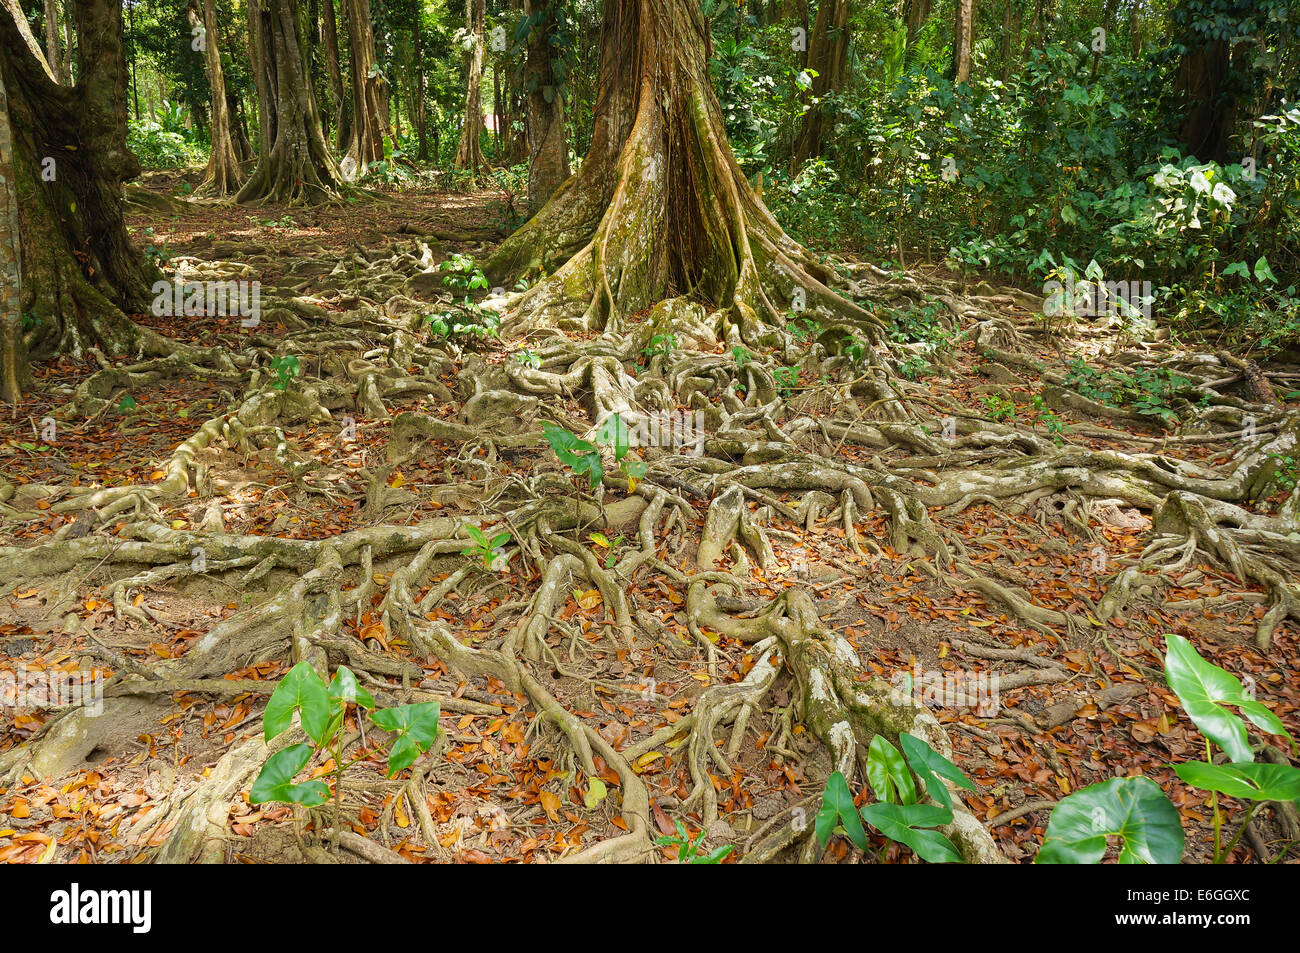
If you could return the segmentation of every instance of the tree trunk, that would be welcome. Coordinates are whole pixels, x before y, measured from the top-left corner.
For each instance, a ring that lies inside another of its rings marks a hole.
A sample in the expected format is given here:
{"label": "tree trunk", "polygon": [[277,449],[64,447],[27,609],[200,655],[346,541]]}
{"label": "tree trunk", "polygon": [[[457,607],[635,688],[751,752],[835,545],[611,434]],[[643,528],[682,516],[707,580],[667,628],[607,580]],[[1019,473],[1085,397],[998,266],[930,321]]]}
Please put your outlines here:
{"label": "tree trunk", "polygon": [[18,199],[14,184],[13,140],[10,127],[7,95],[3,76],[0,72],[0,398],[17,405],[23,391],[31,388],[32,376],[27,361],[23,330],[21,247],[18,214]]}
{"label": "tree trunk", "polygon": [[847,67],[849,44],[849,0],[823,0],[819,7],[808,49],[806,65],[809,72],[815,72],[811,86],[804,96],[806,111],[794,145],[791,163],[791,175],[795,174],[806,160],[821,156],[825,132],[833,126],[834,117],[830,104],[818,102],[842,89]]}
{"label": "tree trunk", "polygon": [[466,13],[467,31],[473,45],[465,56],[466,79],[466,91],[462,130],[454,164],[457,169],[468,170],[477,179],[484,164],[481,145],[483,122],[481,95],[481,82],[484,58],[485,0],[466,0]]}
{"label": "tree trunk", "polygon": [[422,5],[417,3],[413,23],[413,39],[414,67],[416,76],[414,105],[412,118],[416,128],[417,144],[417,159],[422,162],[428,161],[429,155],[427,134],[426,87],[426,79],[423,58],[422,33]]}
{"label": "tree trunk", "polygon": [[350,129],[345,129],[346,100],[344,84],[340,63],[336,14],[333,0],[322,0],[321,12],[322,16],[322,37],[326,53],[326,65],[333,101],[334,120],[333,125],[336,148],[339,152],[344,152],[350,140]]}
{"label": "tree trunk", "polygon": [[554,322],[618,332],[623,318],[669,296],[686,295],[717,306],[718,333],[732,340],[760,341],[769,324],[784,324],[787,309],[802,309],[823,322],[839,319],[867,329],[878,325],[871,315],[830,291],[831,271],[786,235],[739,170],[727,142],[721,110],[709,80],[706,25],[695,0],[605,0],[598,101],[591,148],[579,172],[570,178],[539,213],[502,244],[484,270],[498,284],[525,272],[550,275],[512,302],[510,333]]}
{"label": "tree trunk", "polygon": [[970,73],[970,61],[972,38],[974,0],[955,0],[955,14],[952,70],[954,83],[968,82]]}
{"label": "tree trunk", "polygon": [[393,139],[388,117],[388,104],[385,88],[387,84],[376,66],[369,0],[346,0],[351,67],[352,105],[351,141],[347,153],[358,162],[359,172],[364,174],[370,163],[384,160],[384,139]]}
{"label": "tree trunk", "polygon": [[565,122],[564,97],[556,79],[551,57],[551,44],[556,24],[554,2],[539,3],[534,0],[525,0],[524,12],[527,17],[541,11],[546,17],[535,26],[529,36],[524,71],[527,94],[527,114],[526,118],[529,172],[528,196],[530,213],[535,214],[570,175]]}
{"label": "tree trunk", "polygon": [[13,146],[0,154],[13,168],[4,172],[17,202],[19,248],[14,250],[21,278],[19,311],[27,316],[24,340],[16,343],[6,330],[3,340],[3,393],[10,395],[27,381],[18,368],[24,347],[36,360],[60,352],[78,354],[93,344],[113,354],[140,353],[144,335],[124,314],[147,309],[151,284],[162,276],[129,241],[123,214],[122,183],[140,173],[137,159],[126,147],[126,71],[122,40],[122,5],[116,0],[72,0],[69,6],[80,36],[81,82],[71,88],[54,83],[38,49],[28,50],[11,5],[0,16],[0,78],[7,92],[7,120]]}
{"label": "tree trunk", "polygon": [[215,8],[215,0],[202,0],[201,14],[198,8],[199,0],[192,0],[187,12],[191,27],[202,25],[202,44],[211,92],[210,118],[211,122],[210,136],[211,144],[210,157],[200,189],[222,196],[237,192],[244,181],[244,173],[231,136],[231,118],[223,70],[219,52]]}
{"label": "tree trunk", "polygon": [[76,79],[74,71],[74,26],[72,16],[65,16],[64,24],[65,40],[65,48],[62,72],[67,85],[72,85]]}
{"label": "tree trunk", "polygon": [[930,15],[931,5],[930,0],[906,0],[906,5],[904,18],[906,23],[906,39],[905,66],[911,66],[915,53],[915,44],[917,36]]}
{"label": "tree trunk", "polygon": [[1226,162],[1228,158],[1228,144],[1234,125],[1235,101],[1225,89],[1225,82],[1228,76],[1231,47],[1226,40],[1214,40],[1189,46],[1182,57],[1175,83],[1175,89],[1185,108],[1185,118],[1178,136],[1184,150],[1202,161]]}
{"label": "tree trunk", "polygon": [[43,12],[46,49],[46,58],[58,81],[65,85],[70,85],[70,78],[65,71],[65,65],[61,51],[58,11],[57,0],[44,0]]}
{"label": "tree trunk", "polygon": [[237,195],[236,202],[253,205],[268,203],[313,204],[337,198],[343,183],[341,173],[324,139],[315,99],[307,79],[302,49],[305,26],[295,14],[293,0],[249,0],[250,43],[262,117],[257,168]]}

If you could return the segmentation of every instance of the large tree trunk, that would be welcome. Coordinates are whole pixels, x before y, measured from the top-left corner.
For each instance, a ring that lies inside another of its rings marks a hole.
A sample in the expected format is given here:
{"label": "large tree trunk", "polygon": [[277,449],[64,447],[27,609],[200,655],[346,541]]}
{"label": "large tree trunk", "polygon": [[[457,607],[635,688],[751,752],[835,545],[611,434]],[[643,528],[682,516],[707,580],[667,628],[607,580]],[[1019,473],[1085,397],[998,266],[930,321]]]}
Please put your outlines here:
{"label": "large tree trunk", "polygon": [[484,270],[500,283],[523,272],[550,275],[513,302],[509,321],[516,329],[577,319],[579,328],[618,330],[622,318],[668,297],[686,295],[718,306],[719,331],[731,339],[760,340],[767,324],[783,323],[786,310],[804,308],[818,320],[842,319],[869,328],[874,318],[829,290],[830,271],[787,236],[750,187],[727,145],[721,109],[710,84],[707,62],[710,51],[704,20],[694,0],[605,1],[600,71],[600,89],[591,148],[578,174],[570,178],[535,217],[503,243]]}
{"label": "large tree trunk", "polygon": [[467,29],[472,45],[465,57],[466,85],[465,105],[461,135],[454,162],[456,168],[470,171],[476,178],[484,164],[481,145],[483,122],[481,95],[481,82],[484,58],[485,0],[466,0],[466,13]]}
{"label": "large tree trunk", "polygon": [[250,43],[262,117],[257,168],[236,197],[239,204],[285,203],[290,204],[313,204],[337,198],[343,183],[340,171],[325,142],[315,100],[307,76],[302,52],[305,27],[296,17],[292,0],[249,0]]}
{"label": "large tree trunk", "polygon": [[1231,47],[1226,40],[1214,40],[1189,46],[1181,59],[1174,86],[1186,109],[1185,118],[1179,133],[1179,139],[1185,151],[1204,161],[1226,162],[1228,158],[1228,144],[1233,129],[1236,106],[1235,99],[1224,89],[1229,70]]}
{"label": "large tree trunk", "polygon": [[200,189],[221,196],[237,192],[244,180],[244,173],[231,135],[231,118],[223,70],[219,52],[215,7],[215,0],[201,0],[202,8],[200,13],[198,0],[191,0],[187,13],[191,26],[202,25],[203,49],[211,92],[211,144],[210,157]]}
{"label": "large tree trunk", "polygon": [[806,110],[794,147],[791,163],[792,176],[807,160],[821,155],[826,131],[833,126],[833,113],[829,104],[820,101],[842,89],[847,68],[849,44],[849,0],[823,0],[819,7],[808,49],[806,68],[815,74],[804,98]]}
{"label": "large tree trunk", "polygon": [[554,2],[544,3],[525,0],[524,12],[527,17],[539,12],[545,17],[533,29],[529,36],[525,65],[525,88],[528,92],[526,117],[529,171],[529,210],[535,214],[570,175],[565,123],[564,99],[553,69],[551,44],[556,25]]}
{"label": "large tree trunk", "polygon": [[[7,115],[12,136],[12,187],[17,199],[21,276],[20,311],[27,316],[25,347],[34,359],[62,352],[77,354],[92,344],[114,354],[140,352],[143,334],[124,314],[148,308],[150,284],[162,276],[131,243],[124,223],[122,183],[140,172],[135,156],[126,147],[126,72],[122,41],[122,6],[117,0],[74,0],[69,6],[80,36],[81,81],[72,87],[55,84],[38,48],[29,49],[11,4],[0,15],[0,74],[7,91]],[[19,356],[10,340],[0,368],[7,368],[4,393],[13,394],[13,375]]]}
{"label": "large tree trunk", "polygon": [[956,83],[969,81],[973,25],[974,0],[955,0],[955,15],[952,66],[953,80]]}
{"label": "large tree trunk", "polygon": [[376,67],[369,0],[347,0],[347,15],[350,53],[353,113],[348,154],[358,162],[359,169],[363,174],[370,163],[384,160],[384,139],[393,139],[388,120],[388,103],[385,91],[386,82]]}

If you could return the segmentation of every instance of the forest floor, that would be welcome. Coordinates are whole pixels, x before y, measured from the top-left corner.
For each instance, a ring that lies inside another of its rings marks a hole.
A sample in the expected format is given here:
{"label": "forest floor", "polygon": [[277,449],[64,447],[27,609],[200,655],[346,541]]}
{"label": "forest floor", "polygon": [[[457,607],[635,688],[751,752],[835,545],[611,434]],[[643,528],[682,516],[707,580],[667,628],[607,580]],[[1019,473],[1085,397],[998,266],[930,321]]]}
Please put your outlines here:
{"label": "forest floor", "polygon": [[[343,376],[326,346],[312,350],[314,318],[289,308],[269,308],[252,334],[235,316],[132,317],[181,344],[300,357],[296,381],[334,414],[280,414],[270,441],[213,441],[193,455],[184,489],[130,500],[99,527],[66,502],[91,489],[159,486],[174,473],[174,455],[206,420],[231,418],[258,383],[217,373],[144,373],[86,397],[101,364],[92,353],[36,366],[37,389],[0,418],[0,482],[10,487],[0,525],[6,586],[0,594],[0,673],[172,671],[216,628],[229,633],[322,568],[314,542],[353,538],[336,573],[328,658],[365,672],[364,684],[389,702],[439,699],[445,740],[411,777],[386,778],[378,755],[351,769],[343,797],[352,830],[414,862],[548,862],[629,832],[621,797],[629,782],[592,734],[591,772],[538,713],[540,695],[484,671],[467,674],[393,621],[400,587],[422,617],[487,658],[508,642],[533,648],[530,676],[577,721],[622,756],[645,788],[653,831],[671,834],[678,819],[711,846],[736,845],[727,862],[758,854],[787,819],[814,815],[833,757],[798,719],[800,692],[787,665],[703,740],[719,749],[701,758],[697,729],[720,687],[744,683],[766,655],[688,612],[688,583],[714,500],[690,474],[657,482],[679,493],[674,527],[650,543],[656,559],[620,577],[627,604],[580,571],[585,562],[613,568],[645,543],[636,524],[554,526],[575,572],[556,577],[557,552],[523,544],[497,572],[474,568],[459,546],[430,550],[418,578],[393,580],[433,536],[386,547],[373,528],[474,524],[533,540],[501,494],[542,473],[561,497],[568,478],[545,442],[464,444],[448,436],[476,426],[467,374],[514,368],[524,347],[547,354],[545,341],[502,338],[442,349],[427,363],[406,355],[408,389],[381,378],[380,401],[331,402],[330,380]],[[976,783],[965,802],[1010,860],[1029,861],[1042,841],[1051,803],[1094,782],[1142,772],[1170,795],[1188,832],[1186,860],[1208,861],[1213,839],[1207,794],[1180,783],[1169,764],[1204,757],[1204,742],[1163,679],[1164,633],[1184,634],[1207,659],[1242,678],[1294,733],[1300,732],[1300,628],[1282,617],[1262,650],[1256,636],[1270,605],[1269,587],[1200,552],[1101,614],[1112,586],[1155,540],[1151,508],[1096,493],[1077,508],[1047,492],[1016,503],[992,492],[924,508],[935,535],[1002,589],[978,585],[896,535],[896,514],[878,493],[871,508],[751,480],[740,524],[712,564],[740,584],[724,608],[749,617],[791,590],[808,594],[822,626],[851,646],[862,679],[942,673],[959,685],[996,688],[977,705],[926,699],[951,741],[954,762]],[[0,789],[0,861],[137,862],[157,857],[183,817],[181,808],[231,751],[261,736],[260,712],[290,657],[260,644],[214,668],[174,670],[238,685],[115,696],[67,757],[21,763]],[[436,312],[449,298],[434,264],[457,250],[480,258],[498,235],[506,198],[496,194],[424,193],[313,211],[195,205],[183,215],[133,214],[131,228],[160,258],[260,280],[263,300],[307,298],[327,317],[382,308],[394,293]],[[947,413],[992,426],[1017,424],[1066,453],[1153,455],[1203,468],[1226,466],[1241,449],[1231,440],[1182,441],[1178,422],[1097,411],[1097,403],[1057,404],[1050,419],[1032,401],[1080,355],[1099,367],[1129,348],[1109,329],[1086,321],[1052,342],[1037,334],[1027,298],[980,284],[978,311],[950,314],[951,358],[915,372],[914,404],[934,434]],[[803,374],[774,422],[820,457],[863,471],[880,467],[922,485],[940,464],[922,435],[873,446],[789,424],[802,418],[829,420],[844,407],[836,378]],[[248,778],[216,796],[221,856],[236,863],[315,859],[288,805],[248,805]],[[121,546],[177,545],[180,560],[201,537],[299,541],[301,549],[221,551],[213,571],[147,574],[155,560],[113,556]],[[581,384],[518,397],[515,422],[596,422]],[[0,710],[0,755],[38,737],[61,709],[7,706]],[[972,329],[989,320],[1021,329],[1018,365],[992,359]],[[1267,810],[1231,861],[1256,862],[1255,846],[1286,841],[1285,820]],[[389,338],[356,324],[346,358],[374,364]],[[91,561],[50,562],[37,550],[102,542]],[[972,470],[1016,451],[1006,442],[972,450]],[[872,861],[838,837],[820,859]],[[394,434],[404,411],[445,427]],[[877,836],[880,860],[911,860],[908,850]],[[1266,519],[1286,502],[1281,496],[1244,504]],[[1010,590],[1041,611],[1026,614],[996,596]],[[403,272],[401,256],[427,254],[423,271]],[[666,371],[646,357],[630,377]],[[322,609],[280,641],[323,623]],[[728,344],[698,350],[730,361]],[[138,528],[141,511],[166,537]],[[559,579],[545,607],[531,600]],[[1244,804],[1226,799],[1228,816],[1240,818]]]}

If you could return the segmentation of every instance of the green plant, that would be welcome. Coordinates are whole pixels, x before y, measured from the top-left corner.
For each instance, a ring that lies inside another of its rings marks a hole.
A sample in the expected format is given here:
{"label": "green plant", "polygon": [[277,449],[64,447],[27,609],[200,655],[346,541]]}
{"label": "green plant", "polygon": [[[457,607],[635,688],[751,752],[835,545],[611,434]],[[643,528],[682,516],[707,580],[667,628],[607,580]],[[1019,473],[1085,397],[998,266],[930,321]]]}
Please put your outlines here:
{"label": "green plant", "polygon": [[269,365],[270,369],[275,373],[276,379],[270,384],[273,388],[282,392],[286,392],[291,383],[300,374],[300,363],[298,357],[293,355],[283,355],[272,359]]}
{"label": "green plant", "polygon": [[[866,773],[877,802],[857,810],[844,776],[837,770],[828,778],[815,822],[815,834],[823,848],[836,830],[844,832],[855,846],[866,851],[868,844],[862,823],[863,819],[886,837],[910,848],[919,857],[930,862],[961,862],[961,856],[954,845],[936,828],[953,822],[953,802],[944,779],[972,791],[975,786],[955,765],[922,740],[907,733],[899,733],[902,752],[881,735],[876,735],[869,746]],[[932,803],[921,803],[916,780],[920,782]]]}
{"label": "green plant", "polygon": [[797,365],[774,370],[772,376],[782,397],[788,398],[799,384],[800,371]]}
{"label": "green plant", "polygon": [[688,864],[719,864],[733,849],[733,845],[724,845],[707,854],[702,852],[702,845],[706,834],[702,831],[693,841],[681,821],[675,821],[676,833],[671,836],[661,836],[654,841],[659,846],[678,847],[678,862]]}
{"label": "green plant", "polygon": [[1004,394],[989,394],[981,397],[991,419],[998,422],[1009,419],[1015,416],[1015,404]]}
{"label": "green plant", "polygon": [[1276,461],[1273,477],[1273,481],[1281,490],[1290,491],[1295,489],[1300,478],[1300,464],[1294,456],[1275,453],[1270,453],[1269,458]]}
{"label": "green plant", "polygon": [[1069,433],[1071,428],[1052,410],[1048,409],[1043,394],[1034,394],[1032,400],[1032,404],[1036,414],[1030,423],[1035,427],[1040,423],[1044,425],[1049,435],[1059,444],[1064,442],[1064,434]]}
{"label": "green plant", "polygon": [[541,368],[541,357],[534,351],[525,349],[516,354],[517,361],[524,366],[535,370]]}
{"label": "green plant", "polygon": [[678,340],[675,334],[668,333],[666,334],[656,334],[652,336],[648,345],[643,349],[643,353],[649,357],[661,356],[667,360],[678,347]]}
{"label": "green plant", "polygon": [[543,426],[543,436],[558,458],[571,472],[575,477],[588,476],[591,488],[595,489],[603,481],[604,469],[598,448],[592,443],[576,436],[570,431],[551,422],[545,422]]}
{"label": "green plant", "polygon": [[454,292],[465,295],[474,290],[484,290],[490,287],[486,277],[470,256],[458,253],[452,255],[439,265],[439,270],[445,272],[442,283]]}
{"label": "green plant", "polygon": [[[1237,844],[1261,802],[1300,800],[1300,770],[1290,765],[1256,764],[1244,720],[1230,708],[1236,708],[1265,732],[1291,739],[1280,719],[1268,708],[1251,697],[1239,679],[1202,658],[1185,638],[1168,633],[1164,663],[1166,679],[1188,715],[1205,738],[1206,760],[1173,764],[1176,774],[1187,784],[1209,791],[1214,825],[1214,863],[1223,862]],[[1083,788],[1061,800],[1053,810],[1037,863],[1098,863],[1104,858],[1110,836],[1120,837],[1119,863],[1179,863],[1185,840],[1178,812],[1155,783],[1144,777],[1116,778]],[[1253,802],[1236,834],[1225,846],[1222,842],[1222,815],[1218,799],[1219,793]],[[1231,760],[1228,764],[1213,764],[1213,746],[1219,746]],[[1276,859],[1281,860],[1291,844]]]}
{"label": "green plant", "polygon": [[604,568],[613,569],[617,562],[616,548],[625,540],[621,534],[611,541],[602,533],[591,533],[587,538],[606,551],[603,561]]}
{"label": "green plant", "polygon": [[738,369],[742,369],[753,360],[753,355],[744,347],[739,345],[732,348],[731,353]]}
{"label": "green plant", "polygon": [[[1300,770],[1289,765],[1256,765],[1244,720],[1229,708],[1237,708],[1249,721],[1269,734],[1285,737],[1294,749],[1295,743],[1276,714],[1250,695],[1237,677],[1203,659],[1184,637],[1166,634],[1165,678],[1205,740],[1206,761],[1175,765],[1175,770],[1184,782],[1211,792],[1211,803],[1214,819],[1214,863],[1221,863],[1237,843],[1258,804],[1264,800],[1294,800],[1300,796]],[[1221,846],[1222,815],[1218,801],[1219,792],[1255,801],[1241,827],[1226,847]],[[1231,759],[1227,765],[1213,765],[1213,746],[1219,746]]]}
{"label": "green plant", "polygon": [[929,372],[931,364],[922,357],[915,355],[910,357],[900,365],[899,371],[902,376],[909,380],[915,381]]}
{"label": "green plant", "polygon": [[480,528],[472,526],[466,526],[466,530],[472,541],[472,545],[461,551],[464,555],[471,556],[480,561],[484,570],[504,568],[504,561],[503,554],[498,551],[511,539],[511,533],[503,532],[489,539]]}
{"label": "green plant", "polygon": [[367,709],[371,723],[395,735],[388,749],[387,776],[394,777],[432,747],[438,735],[439,704],[434,701],[381,709],[348,668],[340,666],[328,686],[305,659],[293,667],[277,685],[263,713],[264,738],[268,744],[290,727],[295,711],[310,742],[291,745],[269,757],[252,786],[248,799],[253,805],[268,802],[296,803],[308,807],[320,806],[330,800],[329,786],[318,778],[296,783],[292,780],[317,756],[327,755],[334,763],[334,824],[338,830],[341,812],[342,776],[346,769],[372,755],[375,747],[362,747],[351,760],[344,761],[348,742],[340,732],[350,708]]}

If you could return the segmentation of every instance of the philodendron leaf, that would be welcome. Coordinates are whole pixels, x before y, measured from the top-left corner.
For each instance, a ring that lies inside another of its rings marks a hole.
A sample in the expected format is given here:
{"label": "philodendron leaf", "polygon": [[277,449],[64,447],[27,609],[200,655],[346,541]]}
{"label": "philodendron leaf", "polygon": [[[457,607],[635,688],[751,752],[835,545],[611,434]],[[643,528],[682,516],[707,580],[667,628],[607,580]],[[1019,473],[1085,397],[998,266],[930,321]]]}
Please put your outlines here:
{"label": "philodendron leaf", "polygon": [[391,777],[412,764],[416,758],[430,748],[437,736],[440,707],[435,701],[382,709],[372,712],[369,717],[379,727],[397,734],[389,751],[388,774]]}
{"label": "philodendron leaf", "polygon": [[900,752],[882,735],[876,734],[870,743],[866,768],[868,779],[878,801],[892,803],[911,804],[916,802],[916,789],[906,762]]}
{"label": "philodendron leaf", "polygon": [[842,773],[835,771],[829,777],[825,787],[821,806],[815,818],[815,832],[820,846],[824,849],[837,826],[842,826],[851,842],[860,849],[865,850],[869,843],[850,790]]}
{"label": "philodendron leaf", "polygon": [[1216,765],[1198,761],[1174,765],[1175,771],[1184,782],[1200,789],[1214,791],[1233,797],[1259,801],[1269,800],[1283,802],[1300,800],[1300,769],[1290,765],[1251,762]]}
{"label": "philodendron leaf", "polygon": [[340,666],[336,671],[335,675],[328,688],[328,693],[330,697],[371,710],[376,709],[376,704],[371,694],[363,687],[359,683],[355,675],[345,666]]}
{"label": "philodendron leaf", "polygon": [[876,803],[862,808],[862,817],[886,836],[911,848],[918,857],[931,863],[962,862],[961,855],[949,840],[939,832],[930,828],[951,822],[954,817],[950,809],[933,805]]}
{"label": "philodendron leaf", "polygon": [[308,662],[304,660],[295,665],[277,686],[268,702],[263,714],[264,736],[268,743],[289,727],[294,710],[300,710],[302,726],[310,738],[322,744],[330,719],[329,698],[326,685]]}
{"label": "philodendron leaf", "polygon": [[315,806],[328,802],[330,793],[328,786],[322,781],[317,779],[294,785],[292,779],[306,766],[312,755],[313,749],[310,744],[301,743],[287,747],[273,755],[266,762],[254,783],[249,794],[249,803],[256,804],[272,801],[302,804],[306,806]]}
{"label": "philodendron leaf", "polygon": [[1202,658],[1185,638],[1169,633],[1166,637],[1168,648],[1165,660],[1167,682],[1178,697],[1188,715],[1205,737],[1228,753],[1233,762],[1249,762],[1254,760],[1244,722],[1226,706],[1236,706],[1252,722],[1266,732],[1291,738],[1279,718],[1265,706],[1249,697],[1239,679]]}
{"label": "philodendron leaf", "polygon": [[1099,863],[1107,851],[1107,837],[1114,834],[1122,839],[1119,863],[1177,864],[1180,860],[1184,844],[1184,835],[1177,810],[1154,782],[1144,777],[1114,779],[1088,786],[1062,799],[1053,810],[1042,847],[1035,859],[1035,863],[1088,864]]}
{"label": "philodendron leaf", "polygon": [[928,743],[907,733],[900,733],[900,744],[911,768],[924,783],[929,796],[947,808],[952,809],[951,795],[941,778],[947,778],[965,789],[976,790],[973,782],[950,761],[932,748]]}

